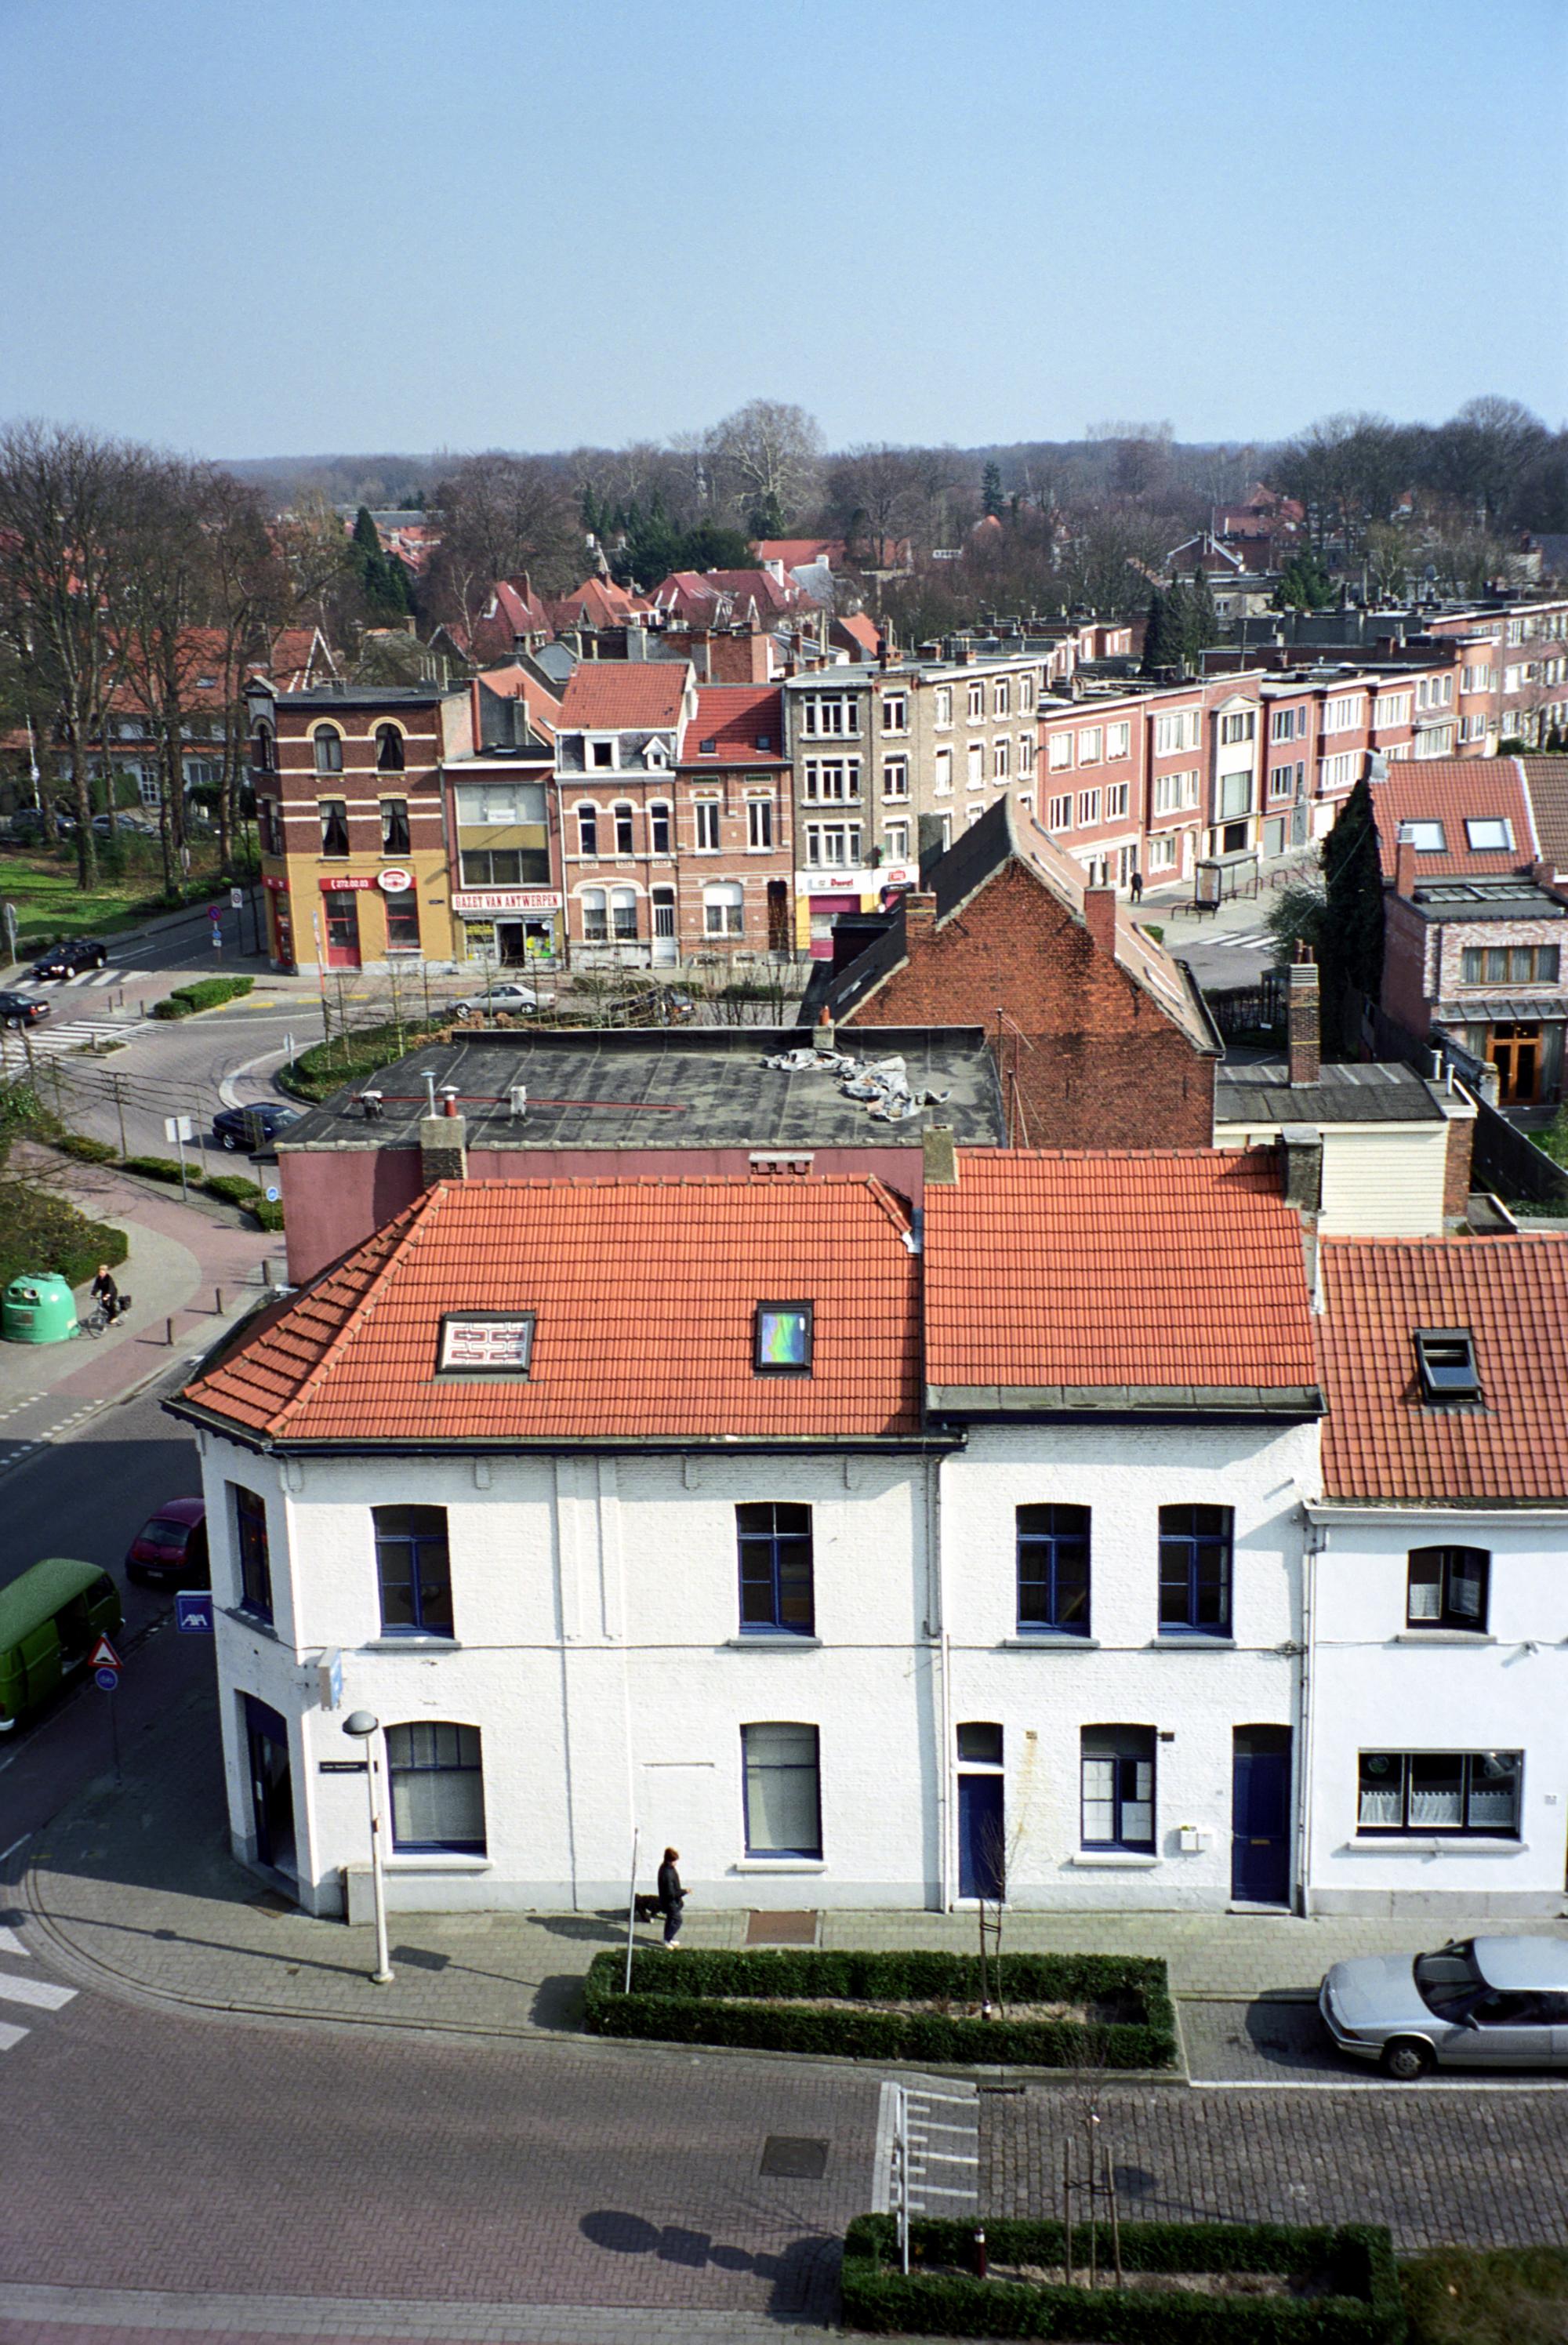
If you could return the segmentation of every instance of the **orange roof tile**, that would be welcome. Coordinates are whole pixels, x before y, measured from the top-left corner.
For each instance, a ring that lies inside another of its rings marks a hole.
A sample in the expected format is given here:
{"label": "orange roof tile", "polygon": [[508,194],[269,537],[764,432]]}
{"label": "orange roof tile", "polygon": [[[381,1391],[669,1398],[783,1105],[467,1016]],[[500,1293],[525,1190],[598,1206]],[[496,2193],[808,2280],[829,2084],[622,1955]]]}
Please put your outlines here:
{"label": "orange roof tile", "polygon": [[[1391,762],[1386,779],[1371,787],[1384,878],[1394,877],[1399,827],[1409,821],[1439,820],[1443,826],[1446,852],[1418,851],[1414,857],[1415,881],[1441,876],[1498,876],[1528,868],[1537,851],[1533,815],[1519,760],[1512,757],[1422,760],[1401,758]],[[1503,817],[1512,824],[1512,850],[1473,852],[1468,848],[1465,818]]]}
{"label": "orange roof tile", "polygon": [[[288,1442],[824,1439],[914,1435],[919,1428],[918,1261],[904,1243],[909,1218],[901,1203],[874,1179],[440,1183],[295,1297],[272,1311],[184,1391],[182,1403],[251,1436]],[[528,1378],[487,1380],[436,1375],[440,1317],[458,1310],[538,1314]],[[799,1299],[814,1303],[814,1372],[807,1377],[755,1375],[751,1363],[755,1304]]]}
{"label": "orange roof tile", "polygon": [[558,724],[561,729],[669,728],[678,724],[683,698],[691,673],[684,662],[583,661],[574,669],[562,695]]}
{"label": "orange roof tile", "polygon": [[[783,694],[776,686],[734,685],[704,685],[698,687],[696,718],[686,727],[682,754],[682,763],[733,761],[764,765],[784,763]],[[764,750],[758,746],[763,739],[770,745]]]}
{"label": "orange roof tile", "polygon": [[[1323,1444],[1323,1491],[1334,1500],[1437,1505],[1562,1504],[1568,1499],[1568,1236],[1330,1240],[1322,1248],[1327,1311],[1320,1325],[1330,1411]],[[1421,1402],[1412,1331],[1463,1327],[1472,1332],[1482,1397],[1481,1407]]]}
{"label": "orange roof tile", "polygon": [[1319,1383],[1299,1219],[1283,1202],[1273,1153],[959,1151],[957,1183],[925,1186],[927,1385],[947,1388],[1138,1387],[1311,1389]]}

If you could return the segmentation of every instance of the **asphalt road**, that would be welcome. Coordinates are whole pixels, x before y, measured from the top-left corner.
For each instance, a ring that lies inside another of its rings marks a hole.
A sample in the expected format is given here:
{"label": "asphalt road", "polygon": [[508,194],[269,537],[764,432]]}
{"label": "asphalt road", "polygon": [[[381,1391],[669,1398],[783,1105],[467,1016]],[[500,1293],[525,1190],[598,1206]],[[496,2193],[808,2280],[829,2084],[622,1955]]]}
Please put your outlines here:
{"label": "asphalt road", "polygon": [[159,1407],[157,1390],[106,1409],[69,1443],[47,1446],[7,1469],[0,1456],[0,1586],[46,1555],[66,1555],[100,1563],[121,1588],[126,1617],[122,1650],[137,1642],[142,1654],[113,1696],[85,1683],[31,1722],[0,1739],[0,1852],[46,1822],[82,1783],[112,1763],[108,1704],[114,1703],[122,1751],[129,1751],[143,1725],[187,1684],[193,1669],[211,1666],[210,1640],[177,1637],[165,1624],[172,1618],[172,1595],[127,1582],[122,1566],[130,1540],[158,1507],[177,1496],[200,1496],[200,1474],[194,1440]]}

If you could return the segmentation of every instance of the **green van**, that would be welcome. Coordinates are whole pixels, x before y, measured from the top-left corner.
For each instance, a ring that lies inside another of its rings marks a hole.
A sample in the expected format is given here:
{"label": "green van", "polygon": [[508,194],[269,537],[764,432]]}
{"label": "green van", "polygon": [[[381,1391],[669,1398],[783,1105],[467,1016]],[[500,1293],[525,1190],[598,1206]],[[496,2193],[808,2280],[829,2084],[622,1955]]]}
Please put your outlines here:
{"label": "green van", "polygon": [[42,1559],[0,1591],[0,1734],[11,1731],[22,1715],[39,1707],[72,1675],[84,1668],[98,1637],[117,1632],[122,1618],[119,1592],[107,1572],[88,1563],[64,1558]]}

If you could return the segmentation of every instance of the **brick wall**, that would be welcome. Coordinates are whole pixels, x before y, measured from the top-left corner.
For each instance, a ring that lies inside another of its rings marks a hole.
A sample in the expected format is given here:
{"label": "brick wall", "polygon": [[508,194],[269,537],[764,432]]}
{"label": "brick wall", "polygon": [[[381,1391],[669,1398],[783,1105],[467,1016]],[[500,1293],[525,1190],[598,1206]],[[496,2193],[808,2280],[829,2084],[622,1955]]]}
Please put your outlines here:
{"label": "brick wall", "polygon": [[1206,1146],[1211,1143],[1214,1061],[1202,1055],[1040,884],[1013,862],[942,926],[908,912],[909,961],[845,1021],[849,1026],[976,1023],[996,1037],[1000,1005],[1013,1027],[1002,1026],[999,1067],[1010,1110],[1016,1091],[1023,1113],[1013,1138],[1029,1145],[1102,1148]]}
{"label": "brick wall", "polygon": [[1445,1218],[1457,1218],[1464,1216],[1471,1190],[1475,1120],[1467,1114],[1462,1116],[1452,1116],[1448,1121],[1443,1207]]}

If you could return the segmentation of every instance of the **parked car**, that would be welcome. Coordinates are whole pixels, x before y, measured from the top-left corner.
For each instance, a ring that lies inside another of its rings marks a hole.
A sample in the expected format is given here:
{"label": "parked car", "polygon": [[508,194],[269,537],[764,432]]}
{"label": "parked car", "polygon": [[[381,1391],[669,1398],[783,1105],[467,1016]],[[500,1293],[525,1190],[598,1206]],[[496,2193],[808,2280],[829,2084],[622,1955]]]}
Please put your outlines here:
{"label": "parked car", "polygon": [[1332,1965],[1320,1985],[1320,2011],[1338,2047],[1351,2056],[1375,2062],[1393,2079],[1415,2082],[1435,2065],[1568,2068],[1568,1936],[1487,1935],[1451,1943],[1431,1953],[1356,1958]]}
{"label": "parked car", "polygon": [[491,1012],[512,1014],[532,1014],[541,1007],[537,992],[526,986],[508,981],[494,984],[489,990],[460,1000],[453,1005],[453,1017],[464,1020]]}
{"label": "parked car", "polygon": [[12,991],[0,991],[0,1022],[7,1026],[29,1026],[48,1016],[50,1005],[45,1000]]}
{"label": "parked car", "polygon": [[[300,1118],[302,1111],[283,1103],[268,1101],[250,1107],[220,1110],[213,1117],[213,1132],[220,1146],[230,1152],[248,1151],[271,1142],[278,1133]],[[259,1144],[252,1135],[259,1132]]]}
{"label": "parked car", "polygon": [[204,1500],[191,1497],[170,1500],[143,1526],[130,1545],[126,1559],[126,1576],[142,1582],[160,1582],[175,1579],[206,1586],[209,1573]]}
{"label": "parked car", "polygon": [[66,940],[46,952],[30,972],[35,982],[69,978],[85,969],[106,966],[108,959],[106,947],[98,939],[82,938]]}

